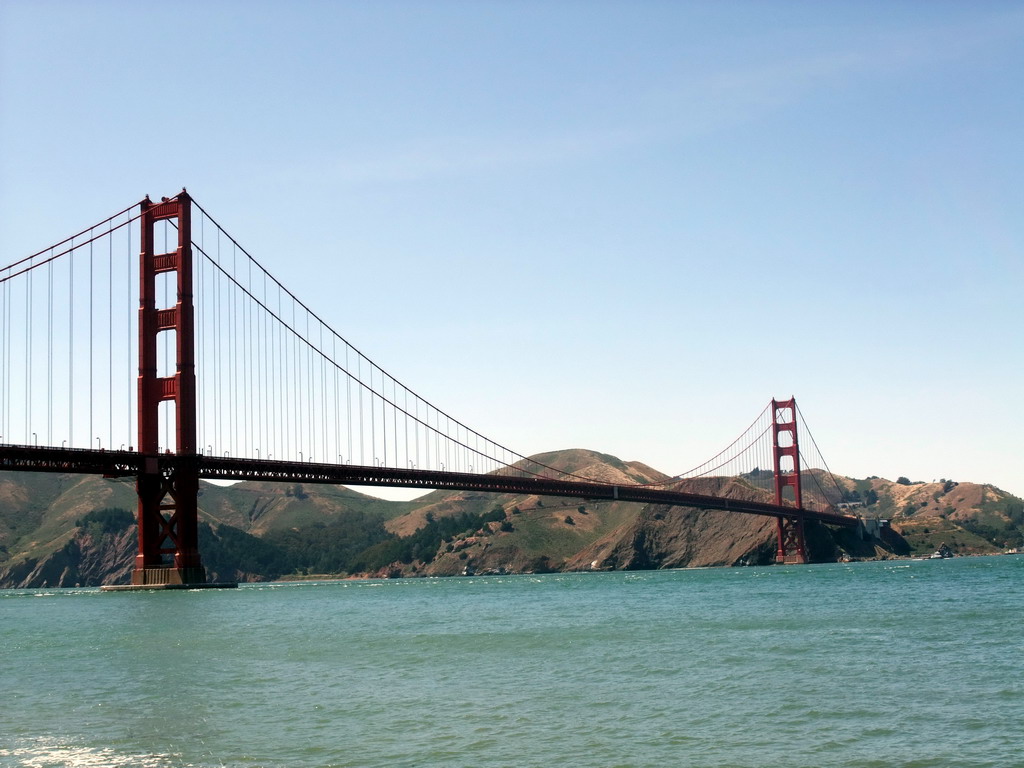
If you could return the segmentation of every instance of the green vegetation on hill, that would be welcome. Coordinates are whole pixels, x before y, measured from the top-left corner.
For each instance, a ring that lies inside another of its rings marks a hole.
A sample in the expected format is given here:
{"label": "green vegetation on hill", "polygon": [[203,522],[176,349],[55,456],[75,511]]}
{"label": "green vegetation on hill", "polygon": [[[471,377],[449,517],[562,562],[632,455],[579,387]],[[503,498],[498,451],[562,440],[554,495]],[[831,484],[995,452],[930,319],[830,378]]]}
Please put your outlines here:
{"label": "green vegetation on hill", "polygon": [[504,521],[507,513],[500,507],[495,507],[488,512],[482,513],[467,512],[437,519],[428,513],[427,524],[409,536],[400,538],[395,536],[382,541],[363,552],[354,562],[354,570],[362,572],[375,571],[397,562],[408,564],[416,560],[430,561],[435,555],[444,541],[448,541],[461,534],[466,534],[479,530],[490,522]]}
{"label": "green vegetation on hill", "polygon": [[1008,548],[1024,547],[1024,501],[1013,498],[1003,498],[998,500],[982,502],[980,512],[975,518],[963,521],[962,525],[968,531],[984,539]]}
{"label": "green vegetation on hill", "polygon": [[350,513],[329,523],[321,523],[285,530],[274,530],[261,539],[228,525],[213,527],[206,523],[200,524],[200,546],[205,567],[220,574],[236,571],[273,579],[287,574],[305,575],[316,574],[331,575],[376,572],[395,563],[409,564],[415,561],[430,561],[444,542],[457,536],[477,531],[491,522],[505,520],[505,512],[498,506],[485,514],[466,513],[439,518],[428,515],[427,524],[410,536],[402,537],[386,531],[378,517],[360,512]]}
{"label": "green vegetation on hill", "polygon": [[287,564],[287,569],[281,572],[307,574],[333,574],[348,573],[361,569],[358,563],[363,552],[382,542],[398,538],[384,530],[382,519],[378,516],[359,511],[350,512],[329,522],[317,522],[306,526],[270,531],[263,540],[278,549]]}
{"label": "green vegetation on hill", "polygon": [[209,523],[201,522],[199,526],[199,546],[204,566],[209,573],[218,574],[218,580],[233,581],[250,575],[269,581],[296,570],[287,553],[278,545],[249,534],[235,527],[223,524],[214,529]]}
{"label": "green vegetation on hill", "polygon": [[302,528],[320,523],[329,523],[337,517],[353,513],[362,513],[383,520],[407,513],[416,503],[389,501],[363,494],[343,486],[279,483],[253,481],[224,486],[203,483],[201,487],[200,507],[202,516],[214,523],[225,524],[263,536],[274,530]]}
{"label": "green vegetation on hill", "polygon": [[76,522],[76,526],[86,531],[93,536],[120,532],[135,524],[135,517],[130,511],[120,508],[102,508],[91,511]]}

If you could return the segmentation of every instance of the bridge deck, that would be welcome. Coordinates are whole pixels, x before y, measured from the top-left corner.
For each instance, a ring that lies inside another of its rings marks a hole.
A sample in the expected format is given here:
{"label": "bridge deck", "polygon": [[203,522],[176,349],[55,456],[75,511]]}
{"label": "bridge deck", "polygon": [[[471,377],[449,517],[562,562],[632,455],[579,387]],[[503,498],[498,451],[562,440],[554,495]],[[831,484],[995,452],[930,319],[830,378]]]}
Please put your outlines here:
{"label": "bridge deck", "polygon": [[144,472],[154,474],[191,462],[197,464],[199,477],[209,480],[291,482],[472,491],[570,497],[591,500],[612,500],[711,509],[773,517],[793,517],[846,527],[857,526],[857,517],[777,505],[769,503],[711,496],[639,485],[620,485],[512,474],[477,474],[424,470],[203,456],[181,456],[173,454],[146,455],[138,452],[0,445],[0,470],[99,474],[109,477],[134,476]]}

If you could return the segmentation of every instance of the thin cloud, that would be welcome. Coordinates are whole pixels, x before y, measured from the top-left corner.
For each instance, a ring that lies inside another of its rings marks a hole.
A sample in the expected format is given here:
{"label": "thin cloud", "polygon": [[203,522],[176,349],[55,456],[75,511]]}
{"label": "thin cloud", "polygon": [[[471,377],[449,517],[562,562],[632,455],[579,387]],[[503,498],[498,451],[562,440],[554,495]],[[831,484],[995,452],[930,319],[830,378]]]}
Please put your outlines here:
{"label": "thin cloud", "polygon": [[613,122],[598,117],[584,127],[506,129],[499,132],[418,137],[384,146],[364,147],[333,160],[333,182],[352,186],[404,183],[594,160],[646,144],[679,141],[707,134],[793,105],[814,92],[866,77],[883,77],[968,57],[1024,37],[1024,11],[985,18],[970,25],[946,25],[865,34],[842,50],[796,55],[780,62],[773,55],[768,62],[738,68],[696,73],[681,71],[672,73],[672,85],[650,84],[613,111],[622,117]]}

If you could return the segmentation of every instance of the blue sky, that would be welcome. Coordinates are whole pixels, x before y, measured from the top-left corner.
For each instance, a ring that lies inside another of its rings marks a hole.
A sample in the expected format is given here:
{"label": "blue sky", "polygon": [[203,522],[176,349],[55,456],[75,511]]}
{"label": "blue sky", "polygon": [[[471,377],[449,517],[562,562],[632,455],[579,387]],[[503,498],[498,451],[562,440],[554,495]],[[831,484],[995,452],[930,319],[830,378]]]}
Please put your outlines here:
{"label": "blue sky", "polygon": [[846,475],[987,481],[1024,495],[1022,291],[1024,287],[1024,8],[1019,3],[601,2],[183,2],[171,4],[5,0],[0,5],[0,263],[11,263],[142,198],[174,194],[183,186],[291,290],[385,369],[477,430],[523,453],[585,446],[676,473],[698,464],[740,434],[770,398],[795,395],[831,468]]}

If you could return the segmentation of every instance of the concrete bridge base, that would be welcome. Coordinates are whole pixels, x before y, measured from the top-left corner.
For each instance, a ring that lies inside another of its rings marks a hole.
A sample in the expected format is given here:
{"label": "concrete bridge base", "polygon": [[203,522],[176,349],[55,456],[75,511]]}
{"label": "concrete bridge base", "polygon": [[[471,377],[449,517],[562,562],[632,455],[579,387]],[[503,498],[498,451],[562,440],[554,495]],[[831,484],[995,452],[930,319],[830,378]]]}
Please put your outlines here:
{"label": "concrete bridge base", "polygon": [[226,582],[224,583],[202,583],[184,584],[180,583],[129,585],[105,585],[100,587],[101,591],[136,591],[149,590],[147,591],[176,589],[180,590],[238,588],[238,582]]}
{"label": "concrete bridge base", "polygon": [[113,585],[100,587],[105,591],[153,590],[164,589],[236,588],[238,583],[207,583],[205,569],[201,567],[178,568],[174,567],[160,567],[135,569],[132,574],[132,583],[128,585]]}
{"label": "concrete bridge base", "polygon": [[185,585],[202,584],[206,582],[206,575],[204,567],[152,567],[136,568],[132,574],[132,586],[161,585]]}

